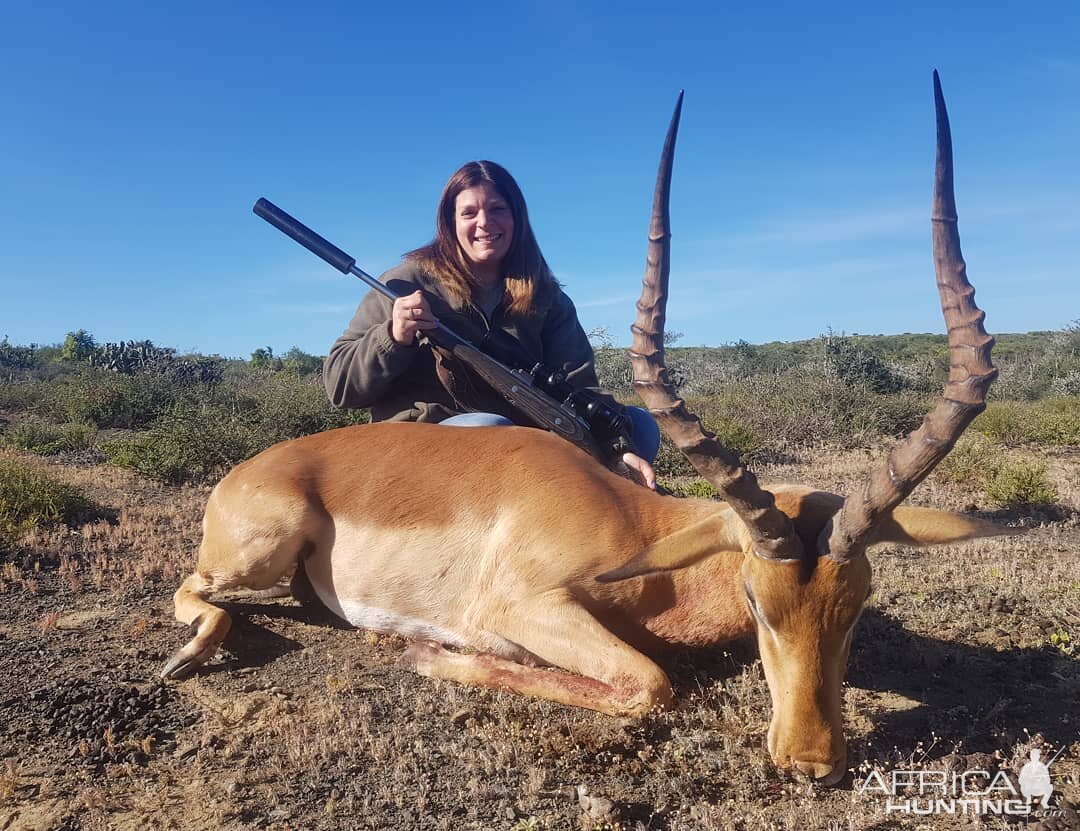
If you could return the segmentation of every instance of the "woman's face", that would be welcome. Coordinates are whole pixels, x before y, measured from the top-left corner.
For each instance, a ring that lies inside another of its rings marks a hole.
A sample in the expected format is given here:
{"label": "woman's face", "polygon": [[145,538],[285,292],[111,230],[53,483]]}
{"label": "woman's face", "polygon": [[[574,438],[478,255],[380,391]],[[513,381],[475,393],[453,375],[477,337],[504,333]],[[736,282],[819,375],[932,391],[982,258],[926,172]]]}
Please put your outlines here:
{"label": "woman's face", "polygon": [[489,183],[482,183],[458,193],[455,200],[455,224],[457,240],[468,261],[482,270],[497,269],[507,254],[513,240],[514,224],[512,212],[509,205]]}

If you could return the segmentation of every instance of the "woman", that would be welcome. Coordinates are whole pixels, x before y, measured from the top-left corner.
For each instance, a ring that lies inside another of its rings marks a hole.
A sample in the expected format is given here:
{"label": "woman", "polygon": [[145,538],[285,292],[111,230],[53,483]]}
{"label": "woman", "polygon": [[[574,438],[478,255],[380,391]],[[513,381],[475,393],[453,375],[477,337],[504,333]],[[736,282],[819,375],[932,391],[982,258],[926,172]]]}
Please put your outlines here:
{"label": "woman", "polygon": [[[400,298],[393,302],[374,291],[366,295],[345,332],[332,346],[324,365],[323,381],[332,403],[342,407],[370,407],[373,421],[400,420],[461,425],[512,424],[513,411],[502,400],[472,385],[469,375],[420,337],[439,323],[513,367],[529,369],[537,363],[566,372],[568,383],[577,388],[597,386],[593,352],[573,306],[552,274],[535,240],[520,187],[505,169],[489,160],[467,163],[451,176],[438,203],[435,238],[431,243],[405,255],[404,262],[380,277]],[[655,475],[650,464],[659,446],[659,430],[649,414],[639,408],[626,408],[634,427],[635,453],[624,453],[623,460],[654,488]]]}

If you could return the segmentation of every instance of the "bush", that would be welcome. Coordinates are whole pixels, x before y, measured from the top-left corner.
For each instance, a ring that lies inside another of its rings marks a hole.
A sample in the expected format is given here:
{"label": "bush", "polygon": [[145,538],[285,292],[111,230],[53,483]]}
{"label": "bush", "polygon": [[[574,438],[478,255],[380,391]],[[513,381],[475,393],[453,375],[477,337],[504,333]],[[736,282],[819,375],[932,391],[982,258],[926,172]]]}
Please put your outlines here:
{"label": "bush", "polygon": [[149,430],[134,437],[106,443],[103,448],[107,460],[111,463],[132,469],[148,477],[176,484],[193,479],[203,478],[218,474],[257,452],[255,437],[244,418],[218,409],[201,409],[182,404],[155,422]]}
{"label": "bush", "polygon": [[1063,396],[1080,397],[1080,370],[1074,370],[1066,375],[1056,378],[1051,385],[1051,389],[1055,395]]}
{"label": "bush", "polygon": [[28,347],[11,345],[6,335],[0,342],[0,369],[14,369],[21,370],[28,369],[36,365],[37,361],[36,348],[32,346]]}
{"label": "bush", "polygon": [[718,441],[725,447],[736,453],[742,458],[749,458],[764,447],[764,441],[756,429],[738,419],[721,415],[712,417],[703,422],[707,430],[716,435]]}
{"label": "bush", "polygon": [[69,362],[80,362],[88,360],[96,348],[96,343],[93,335],[83,329],[67,333],[60,352],[60,359]]}
{"label": "bush", "polygon": [[26,413],[38,408],[45,397],[47,390],[46,384],[30,381],[12,381],[0,383],[0,409],[15,412]]}
{"label": "bush", "polygon": [[904,376],[894,371],[883,359],[857,343],[854,338],[836,334],[830,330],[820,337],[826,372],[849,384],[863,386],[877,393],[892,393],[905,389],[907,385]]}
{"label": "bush", "polygon": [[1032,434],[1036,442],[1043,445],[1058,446],[1069,446],[1080,445],[1080,394],[1046,399],[1035,404],[1032,408],[1033,419]]}
{"label": "bush", "polygon": [[141,342],[130,341],[115,343],[106,343],[96,347],[88,359],[90,365],[125,375],[154,374],[161,376],[174,384],[185,386],[196,384],[214,385],[221,382],[223,377],[224,359],[195,355],[177,357],[175,349],[155,346],[149,339]]}
{"label": "bush", "polygon": [[[737,454],[744,463],[752,463],[754,459],[765,447],[765,442],[755,428],[735,418],[706,409],[701,416],[704,428],[715,435],[718,441],[726,448]],[[684,455],[675,446],[666,435],[663,435],[660,448],[653,466],[657,473],[666,476],[683,476],[696,475],[696,472]],[[700,406],[701,402],[695,402]]]}
{"label": "bush", "polygon": [[133,469],[149,477],[173,483],[210,478],[280,441],[369,420],[366,411],[344,411],[331,408],[320,383],[314,379],[279,373],[248,380],[243,386],[188,394],[142,434],[132,438],[111,442],[103,448],[107,459],[112,463]]}
{"label": "bush", "polygon": [[[901,437],[918,427],[930,406],[928,395],[912,392],[890,395],[879,395],[864,387],[847,383],[838,378],[800,370],[790,370],[783,373],[757,376],[731,381],[711,396],[686,398],[687,408],[699,416],[706,428],[717,434],[719,441],[749,463],[774,453],[826,443],[847,447]],[[655,465],[658,472],[667,475],[689,475],[693,470],[665,437]]]}
{"label": "bush", "polygon": [[298,375],[314,375],[322,373],[323,358],[318,356],[307,353],[295,346],[283,355],[283,369]]}
{"label": "bush", "polygon": [[97,431],[92,425],[78,424],[53,425],[28,423],[12,425],[4,432],[2,440],[5,445],[43,455],[50,455],[67,452],[75,452],[92,448]]}
{"label": "bush", "polygon": [[1032,505],[1050,505],[1056,502],[1058,498],[1057,492],[1047,478],[1045,462],[1037,460],[1026,461],[1014,460],[997,464],[984,484],[984,492],[993,501],[1004,507],[1014,507]]}
{"label": "bush", "polygon": [[71,523],[92,508],[91,503],[76,489],[55,480],[46,473],[27,464],[24,460],[13,454],[0,453],[0,549],[9,549],[23,533],[38,525],[59,522]]}
{"label": "bush", "polygon": [[124,375],[99,369],[88,369],[75,374],[61,378],[45,386],[37,409],[41,415],[53,421],[63,423],[90,423],[99,427],[138,428],[147,425],[172,406],[181,391],[169,379],[152,374]]}
{"label": "bush", "polygon": [[675,484],[664,484],[673,495],[681,497],[689,497],[714,499],[719,496],[717,489],[710,483],[702,479],[698,479],[690,482]]}
{"label": "bush", "polygon": [[813,445],[826,441],[848,446],[858,442],[901,436],[917,427],[930,405],[925,395],[910,393],[889,396],[879,395],[864,387],[847,383],[838,378],[796,370],[769,376],[757,376],[729,384],[715,395],[705,398],[688,400],[688,406],[709,424],[728,418],[746,426],[762,439],[761,450]]}
{"label": "bush", "polygon": [[979,415],[973,423],[972,427],[992,439],[1005,443],[1019,443],[1029,440],[1030,434],[1028,410],[1018,402],[991,402],[983,413]]}
{"label": "bush", "polygon": [[992,402],[973,424],[974,429],[994,439],[1009,444],[1032,443],[1048,446],[1063,446],[1080,444],[1080,397],[1065,396],[1036,402]]}
{"label": "bush", "polygon": [[982,435],[976,433],[963,436],[937,469],[936,476],[960,485],[979,489],[991,501],[1002,507],[1015,507],[1031,505],[1050,505],[1057,501],[1058,495],[1047,477],[1046,463],[1037,459],[1021,459],[1009,456],[1001,446],[995,444]]}
{"label": "bush", "polygon": [[257,451],[283,440],[358,423],[365,423],[370,419],[367,411],[337,409],[330,405],[321,382],[312,377],[301,377],[288,373],[277,373],[262,377],[255,386],[243,391],[235,400],[236,409],[249,415],[253,421],[252,427],[256,433]]}
{"label": "bush", "polygon": [[980,433],[968,432],[959,439],[949,454],[940,463],[934,472],[937,477],[956,484],[980,486],[997,464],[1004,460],[1004,456],[1000,448]]}

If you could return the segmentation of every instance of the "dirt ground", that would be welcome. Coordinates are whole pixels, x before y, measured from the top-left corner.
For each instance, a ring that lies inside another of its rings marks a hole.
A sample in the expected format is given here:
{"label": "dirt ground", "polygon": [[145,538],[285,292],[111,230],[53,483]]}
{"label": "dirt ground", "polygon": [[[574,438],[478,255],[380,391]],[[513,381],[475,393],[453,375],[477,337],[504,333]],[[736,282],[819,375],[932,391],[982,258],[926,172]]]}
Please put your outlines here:
{"label": "dirt ground", "polygon": [[[931,479],[916,492],[913,503],[977,510],[1029,533],[924,551],[892,546],[872,552],[876,589],[857,629],[844,694],[851,774],[836,788],[822,789],[778,776],[763,747],[769,709],[768,692],[752,643],[672,655],[667,665],[678,693],[675,709],[632,721],[418,677],[395,665],[405,642],[346,628],[287,599],[233,598],[224,604],[234,618],[234,629],[217,659],[191,679],[163,686],[155,679],[164,661],[185,639],[185,629],[172,621],[171,594],[193,564],[206,488],[171,488],[84,459],[52,464],[57,474],[81,485],[104,511],[82,528],[36,532],[16,559],[0,563],[0,831],[19,829],[656,829],[1080,828],[1080,665],[1071,648],[1080,638],[1080,455],[1059,452],[1049,462],[1062,503],[1054,510],[994,514],[956,485]],[[1013,784],[1032,747],[1052,761],[1052,816],[1014,818],[908,814],[888,809],[886,795],[865,786],[870,776],[900,770],[1005,772]],[[833,490],[852,486],[877,456],[861,452],[818,453],[758,471],[765,481],[797,481]]]}

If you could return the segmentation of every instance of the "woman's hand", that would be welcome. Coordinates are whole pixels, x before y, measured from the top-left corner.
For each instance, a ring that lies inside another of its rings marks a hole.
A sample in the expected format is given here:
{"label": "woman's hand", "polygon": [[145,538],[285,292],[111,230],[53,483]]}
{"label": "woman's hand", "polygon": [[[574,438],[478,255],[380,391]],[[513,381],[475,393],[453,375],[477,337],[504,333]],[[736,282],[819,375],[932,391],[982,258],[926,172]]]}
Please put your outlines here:
{"label": "woman's hand", "polygon": [[646,486],[651,489],[655,489],[656,485],[656,476],[652,467],[649,462],[633,453],[624,453],[621,460],[632,470],[643,479]]}
{"label": "woman's hand", "polygon": [[436,328],[437,322],[431,311],[426,299],[421,291],[417,290],[412,294],[399,298],[394,302],[391,321],[391,335],[394,341],[403,345],[413,345],[419,334],[426,330]]}

